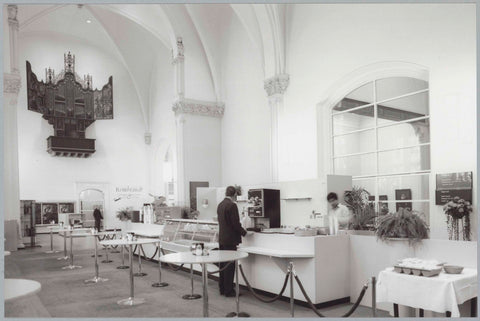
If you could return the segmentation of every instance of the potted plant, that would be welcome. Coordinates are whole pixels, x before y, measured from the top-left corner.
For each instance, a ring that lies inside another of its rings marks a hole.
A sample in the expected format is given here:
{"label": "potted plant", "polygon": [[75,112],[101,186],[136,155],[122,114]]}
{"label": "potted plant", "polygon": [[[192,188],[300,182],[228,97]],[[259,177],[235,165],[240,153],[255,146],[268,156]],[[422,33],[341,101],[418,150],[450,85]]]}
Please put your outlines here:
{"label": "potted plant", "polygon": [[344,196],[344,201],[346,206],[348,207],[352,214],[349,223],[349,229],[359,231],[374,231],[374,222],[376,217],[374,207],[368,201],[370,194],[367,190],[361,187],[353,187],[351,191],[345,191]]}
{"label": "potted plant", "polygon": [[132,219],[132,212],[130,208],[124,208],[119,210],[118,209],[116,217],[121,221],[124,222],[128,221]]}
{"label": "potted plant", "polygon": [[237,198],[237,197],[242,195],[242,187],[238,185],[234,185],[234,187],[236,191],[235,198],[234,196],[236,202]]}
{"label": "potted plant", "polygon": [[130,226],[132,217],[133,216],[131,208],[126,207],[128,208],[123,208],[118,210],[116,216],[122,223],[123,221],[123,225],[121,228],[123,232],[130,230]]}
{"label": "potted plant", "polygon": [[376,234],[377,238],[386,242],[393,239],[403,239],[408,240],[410,245],[417,243],[424,239],[428,238],[428,227],[424,220],[420,216],[421,214],[415,211],[411,211],[407,209],[399,208],[398,212],[385,215],[379,218]]}
{"label": "potted plant", "polygon": [[187,206],[183,206],[181,210],[182,214],[181,215],[182,219],[198,219],[198,217],[200,213],[198,210],[195,210]]}
{"label": "potted plant", "polygon": [[470,202],[464,200],[458,197],[454,197],[453,199],[444,205],[444,212],[446,216],[447,221],[447,225],[449,240],[459,240],[460,228],[460,220],[463,227],[462,232],[463,240],[470,241],[470,214],[473,209]]}

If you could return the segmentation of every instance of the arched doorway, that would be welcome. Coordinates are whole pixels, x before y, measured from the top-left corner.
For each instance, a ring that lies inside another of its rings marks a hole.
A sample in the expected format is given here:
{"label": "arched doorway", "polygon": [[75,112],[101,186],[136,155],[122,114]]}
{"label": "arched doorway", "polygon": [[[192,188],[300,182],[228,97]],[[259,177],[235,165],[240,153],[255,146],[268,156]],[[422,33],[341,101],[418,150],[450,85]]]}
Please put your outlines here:
{"label": "arched doorway", "polygon": [[80,192],[78,198],[79,196],[79,208],[82,215],[83,221],[83,225],[86,227],[92,227],[95,225],[95,221],[93,215],[94,208],[98,208],[103,214],[105,210],[105,196],[102,190],[95,189],[86,189]]}

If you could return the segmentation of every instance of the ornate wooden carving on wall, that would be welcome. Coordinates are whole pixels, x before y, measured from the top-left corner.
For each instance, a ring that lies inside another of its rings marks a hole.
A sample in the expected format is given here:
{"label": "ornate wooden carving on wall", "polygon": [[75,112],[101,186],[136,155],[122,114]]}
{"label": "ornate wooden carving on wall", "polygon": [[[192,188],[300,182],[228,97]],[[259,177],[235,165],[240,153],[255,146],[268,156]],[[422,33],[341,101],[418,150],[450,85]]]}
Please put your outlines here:
{"label": "ornate wooden carving on wall", "polygon": [[36,75],[32,72],[30,63],[26,61],[28,109],[42,114],[44,118],[54,127],[54,136],[47,137],[47,151],[54,156],[87,157],[95,152],[95,139],[89,139],[85,137],[85,131],[96,119],[113,119],[113,87],[112,76],[109,77],[108,83],[103,86],[101,90],[92,89],[92,79],[91,75],[85,75],[83,81],[75,72],[75,56],[70,53],[64,55],[64,69],[56,78],[54,71],[49,68],[45,70],[45,81],[39,81]]}

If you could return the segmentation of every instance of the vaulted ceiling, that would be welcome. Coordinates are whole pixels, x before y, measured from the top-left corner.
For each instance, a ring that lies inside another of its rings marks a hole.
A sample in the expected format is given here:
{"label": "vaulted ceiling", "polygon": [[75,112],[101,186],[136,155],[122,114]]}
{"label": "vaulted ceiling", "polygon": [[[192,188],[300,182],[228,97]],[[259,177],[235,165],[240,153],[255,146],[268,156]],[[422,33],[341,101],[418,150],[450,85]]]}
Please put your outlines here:
{"label": "vaulted ceiling", "polygon": [[224,39],[224,31],[232,19],[238,19],[256,49],[254,56],[261,61],[265,78],[286,72],[286,12],[293,9],[291,5],[277,4],[107,4],[103,5],[19,5],[18,17],[20,24],[20,33],[61,33],[80,38],[111,53],[123,63],[133,81],[147,129],[149,125],[150,105],[148,91],[150,87],[152,67],[158,50],[166,50],[176,55],[176,37],[182,37],[185,47],[185,59],[197,62],[205,66],[212,89],[211,96],[218,101],[222,101],[221,66],[221,43]]}

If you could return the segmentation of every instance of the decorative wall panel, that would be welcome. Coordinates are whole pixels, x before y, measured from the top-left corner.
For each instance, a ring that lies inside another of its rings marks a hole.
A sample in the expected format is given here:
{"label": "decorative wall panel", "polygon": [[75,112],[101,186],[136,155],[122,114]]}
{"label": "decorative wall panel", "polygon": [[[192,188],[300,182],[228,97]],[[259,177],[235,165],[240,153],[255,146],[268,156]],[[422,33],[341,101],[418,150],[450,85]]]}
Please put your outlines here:
{"label": "decorative wall panel", "polygon": [[100,90],[92,89],[92,79],[91,75],[85,75],[83,81],[75,72],[75,56],[69,53],[64,55],[64,62],[65,68],[56,78],[54,71],[49,68],[45,70],[45,81],[39,81],[37,77],[32,71],[30,62],[26,61],[28,109],[42,114],[44,118],[54,127],[54,136],[48,137],[47,151],[55,156],[87,157],[95,152],[95,140],[85,138],[85,129],[98,119],[113,119],[113,81],[111,75],[108,82]]}

